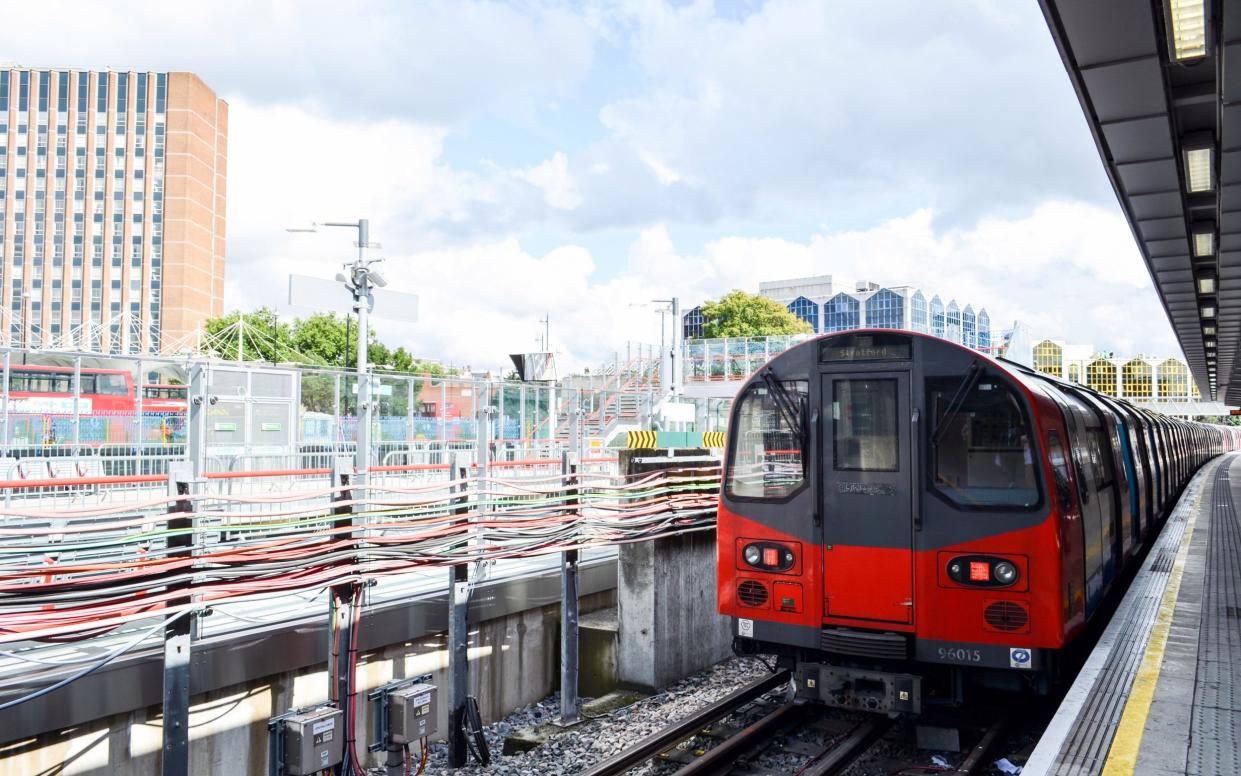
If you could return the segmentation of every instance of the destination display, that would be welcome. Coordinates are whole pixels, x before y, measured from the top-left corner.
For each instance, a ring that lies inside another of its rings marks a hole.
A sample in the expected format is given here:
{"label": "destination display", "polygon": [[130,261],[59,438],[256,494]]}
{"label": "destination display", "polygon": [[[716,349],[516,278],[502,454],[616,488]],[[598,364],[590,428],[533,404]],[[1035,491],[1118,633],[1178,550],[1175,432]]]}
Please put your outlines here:
{"label": "destination display", "polygon": [[820,362],[903,360],[909,360],[911,356],[911,343],[908,337],[897,335],[870,334],[841,339],[824,340],[820,348]]}

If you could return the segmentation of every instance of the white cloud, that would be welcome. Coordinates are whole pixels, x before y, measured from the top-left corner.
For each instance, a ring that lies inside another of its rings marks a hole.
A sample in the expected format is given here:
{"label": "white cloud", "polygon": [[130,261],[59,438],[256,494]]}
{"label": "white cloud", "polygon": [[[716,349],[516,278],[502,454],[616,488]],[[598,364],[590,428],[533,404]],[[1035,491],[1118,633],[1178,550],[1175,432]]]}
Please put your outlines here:
{"label": "white cloud", "polygon": [[[423,318],[415,326],[376,321],[384,341],[401,344],[419,354],[474,366],[504,367],[506,353],[533,350],[540,330],[538,320],[550,311],[552,336],[564,366],[581,367],[608,361],[630,341],[657,342],[660,322],[647,301],[679,295],[684,309],[736,287],[756,292],[758,281],[830,273],[846,288],[853,280],[917,284],[929,292],[988,309],[995,329],[1006,329],[1019,319],[1038,336],[1056,337],[1126,353],[1175,354],[1176,347],[1167,322],[1151,313],[1158,305],[1136,250],[1115,252],[1115,233],[1127,229],[1121,217],[1109,211],[1083,204],[1049,203],[1015,219],[990,219],[974,227],[937,228],[929,211],[919,211],[864,230],[822,233],[803,243],[788,240],[729,237],[709,241],[694,253],[679,253],[662,225],[644,230],[630,246],[625,271],[604,281],[596,276],[596,259],[580,246],[564,245],[537,257],[511,239],[476,246],[394,254],[387,271],[392,286],[420,294]],[[256,268],[245,283],[231,286],[230,305],[247,306],[262,301],[261,289],[284,285],[283,273],[293,270],[326,276],[336,268],[327,260],[300,260],[268,263]]]}
{"label": "white cloud", "polygon": [[521,114],[538,102],[558,98],[578,84],[591,67],[598,25],[592,14],[534,0],[520,6],[489,0],[423,0],[417,3],[372,1],[347,4],[318,0],[262,2],[239,0],[170,4],[161,0],[91,3],[68,0],[48,0],[35,4],[9,4],[0,34],[0,48],[7,58],[35,66],[195,71],[220,94],[238,95],[252,102],[313,105],[332,115],[380,118],[406,116],[445,125],[486,109]]}

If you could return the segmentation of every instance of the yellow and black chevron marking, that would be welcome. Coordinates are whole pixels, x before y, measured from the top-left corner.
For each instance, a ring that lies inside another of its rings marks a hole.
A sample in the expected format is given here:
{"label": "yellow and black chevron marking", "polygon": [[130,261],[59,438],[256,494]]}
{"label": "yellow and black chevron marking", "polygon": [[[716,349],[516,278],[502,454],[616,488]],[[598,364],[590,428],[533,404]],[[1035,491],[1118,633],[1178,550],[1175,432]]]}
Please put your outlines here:
{"label": "yellow and black chevron marking", "polygon": [[703,432],[703,446],[710,448],[723,448],[725,445],[725,436],[724,432]]}
{"label": "yellow and black chevron marking", "polygon": [[657,447],[657,432],[653,431],[629,431],[627,434],[627,447],[630,449],[653,449]]}

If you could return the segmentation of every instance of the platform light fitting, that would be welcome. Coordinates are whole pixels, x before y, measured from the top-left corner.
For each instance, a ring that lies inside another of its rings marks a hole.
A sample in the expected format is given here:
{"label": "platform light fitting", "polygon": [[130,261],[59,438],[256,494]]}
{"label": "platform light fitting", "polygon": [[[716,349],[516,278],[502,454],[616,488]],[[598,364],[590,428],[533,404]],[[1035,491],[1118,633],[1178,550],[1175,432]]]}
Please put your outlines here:
{"label": "platform light fitting", "polygon": [[1201,317],[1206,318],[1214,318],[1216,313],[1216,309],[1214,305],[1205,305],[1200,308]]}
{"label": "platform light fitting", "polygon": [[1215,227],[1214,222],[1200,222],[1193,225],[1192,232],[1193,256],[1198,257],[1208,257],[1214,255],[1215,247]]}
{"label": "platform light fitting", "polygon": [[1216,339],[1206,339],[1205,344],[1206,348],[1210,349],[1214,349],[1216,346]]}
{"label": "platform light fitting", "polygon": [[1165,13],[1169,34],[1172,58],[1179,62],[1196,59],[1206,56],[1206,25],[1205,0],[1166,0]]}
{"label": "platform light fitting", "polygon": [[1209,191],[1214,188],[1213,169],[1213,155],[1214,137],[1212,132],[1192,132],[1182,138],[1182,144],[1187,192],[1194,193]]}
{"label": "platform light fitting", "polygon": [[1206,272],[1199,275],[1197,279],[1199,294],[1213,294],[1215,291],[1215,277],[1213,273]]}
{"label": "platform light fitting", "polygon": [[1207,325],[1203,327],[1202,331],[1205,336],[1214,336],[1216,333],[1216,327],[1213,325]]}

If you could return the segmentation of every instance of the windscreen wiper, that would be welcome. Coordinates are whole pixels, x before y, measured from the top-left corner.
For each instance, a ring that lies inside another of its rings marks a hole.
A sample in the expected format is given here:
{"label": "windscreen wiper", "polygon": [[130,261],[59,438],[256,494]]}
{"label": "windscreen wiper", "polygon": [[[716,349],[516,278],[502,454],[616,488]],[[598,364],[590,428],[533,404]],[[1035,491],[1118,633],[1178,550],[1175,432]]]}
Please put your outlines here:
{"label": "windscreen wiper", "polygon": [[796,406],[788,391],[775,377],[770,369],[763,369],[761,376],[766,386],[785,422],[794,433],[797,439],[804,441],[805,435],[801,417],[802,413],[800,406]]}
{"label": "windscreen wiper", "polygon": [[943,415],[937,423],[931,437],[933,444],[937,446],[951,422],[959,411],[969,393],[973,388],[982,373],[982,366],[976,358],[971,364],[961,382],[951,398]]}

